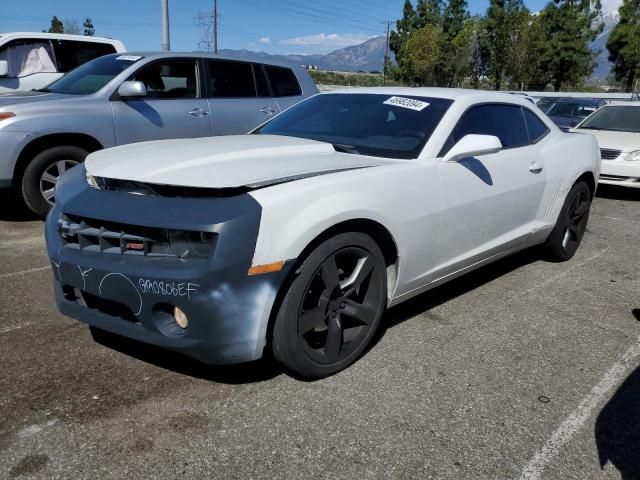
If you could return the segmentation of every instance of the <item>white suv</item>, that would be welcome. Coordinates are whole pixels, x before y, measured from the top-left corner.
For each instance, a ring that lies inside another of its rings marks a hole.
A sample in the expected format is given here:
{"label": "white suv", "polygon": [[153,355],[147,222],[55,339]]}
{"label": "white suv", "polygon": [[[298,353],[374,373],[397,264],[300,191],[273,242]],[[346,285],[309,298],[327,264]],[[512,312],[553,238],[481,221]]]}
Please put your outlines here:
{"label": "white suv", "polygon": [[67,72],[95,58],[108,54],[117,53],[126,51],[124,44],[117,40],[105,38],[74,35],[31,32],[27,33],[0,33],[0,93],[19,91],[26,91],[44,87],[57,79]]}

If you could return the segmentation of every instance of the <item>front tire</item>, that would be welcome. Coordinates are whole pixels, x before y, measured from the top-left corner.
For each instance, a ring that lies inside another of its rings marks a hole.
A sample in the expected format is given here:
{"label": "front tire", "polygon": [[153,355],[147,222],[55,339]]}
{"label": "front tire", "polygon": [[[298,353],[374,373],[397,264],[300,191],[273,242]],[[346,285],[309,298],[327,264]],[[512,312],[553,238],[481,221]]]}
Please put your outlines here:
{"label": "front tire", "polygon": [[294,373],[304,378],[315,379],[329,376],[347,367],[356,361],[373,338],[386,304],[386,269],[383,254],[373,238],[361,233],[343,233],[329,239],[317,247],[306,259],[284,297],[279,309],[273,329],[272,345],[274,357]]}
{"label": "front tire", "polygon": [[74,146],[57,146],[45,150],[34,157],[25,170],[22,179],[21,190],[26,206],[37,215],[44,218],[52,207],[55,200],[54,195],[54,188],[61,175],[74,166],[83,162],[88,154],[87,150]]}
{"label": "front tire", "polygon": [[592,197],[590,188],[585,182],[579,181],[572,188],[567,196],[555,226],[551,234],[545,244],[546,249],[553,260],[558,261],[566,261],[572,258],[575,254],[580,244],[587,226]]}

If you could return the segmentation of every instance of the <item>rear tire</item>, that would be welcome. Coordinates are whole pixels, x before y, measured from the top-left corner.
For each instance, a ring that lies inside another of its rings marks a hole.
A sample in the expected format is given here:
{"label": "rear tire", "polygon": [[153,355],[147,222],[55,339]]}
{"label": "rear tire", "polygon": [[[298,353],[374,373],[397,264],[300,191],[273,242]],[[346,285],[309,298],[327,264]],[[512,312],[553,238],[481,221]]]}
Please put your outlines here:
{"label": "rear tire", "polygon": [[57,146],[45,150],[36,155],[26,168],[22,177],[21,186],[22,196],[28,208],[43,219],[52,207],[54,200],[54,188],[60,176],[71,167],[83,162],[88,154],[87,150],[74,146]]}
{"label": "rear tire", "polygon": [[373,338],[386,304],[386,267],[381,250],[372,238],[362,233],[343,233],[329,239],[320,245],[307,257],[284,297],[279,309],[273,329],[272,346],[275,359],[299,376],[311,379],[327,377],[347,367],[356,361]]}
{"label": "rear tire", "polygon": [[584,181],[579,181],[572,188],[567,196],[558,218],[555,226],[545,244],[545,247],[552,260],[561,262],[571,259],[575,254],[580,244],[587,226],[592,197],[591,191],[588,185]]}

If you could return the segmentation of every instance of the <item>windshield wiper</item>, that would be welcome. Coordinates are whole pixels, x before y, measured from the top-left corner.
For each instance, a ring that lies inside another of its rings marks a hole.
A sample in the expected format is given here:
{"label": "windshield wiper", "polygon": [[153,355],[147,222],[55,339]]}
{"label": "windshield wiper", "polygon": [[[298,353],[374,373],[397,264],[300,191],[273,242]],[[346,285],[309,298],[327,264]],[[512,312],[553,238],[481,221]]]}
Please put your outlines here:
{"label": "windshield wiper", "polygon": [[51,91],[47,88],[41,88],[39,89],[32,89],[32,91],[47,93],[51,93]]}
{"label": "windshield wiper", "polygon": [[359,154],[359,152],[355,146],[346,144],[334,143],[332,145],[335,150],[339,152],[346,153],[355,154]]}

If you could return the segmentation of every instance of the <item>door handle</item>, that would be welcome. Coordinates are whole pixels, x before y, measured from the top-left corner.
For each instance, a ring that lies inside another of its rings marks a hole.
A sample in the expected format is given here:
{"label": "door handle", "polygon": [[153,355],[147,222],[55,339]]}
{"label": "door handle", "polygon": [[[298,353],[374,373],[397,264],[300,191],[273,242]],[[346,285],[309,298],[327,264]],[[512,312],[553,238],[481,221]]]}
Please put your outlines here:
{"label": "door handle", "polygon": [[209,112],[200,108],[195,108],[188,112],[189,115],[196,117],[203,117],[208,115],[210,113]]}
{"label": "door handle", "polygon": [[259,110],[267,116],[272,115],[276,112],[276,110],[270,107],[264,107]]}
{"label": "door handle", "polygon": [[534,174],[538,174],[542,172],[543,168],[543,167],[537,164],[531,164],[529,167],[529,171]]}

